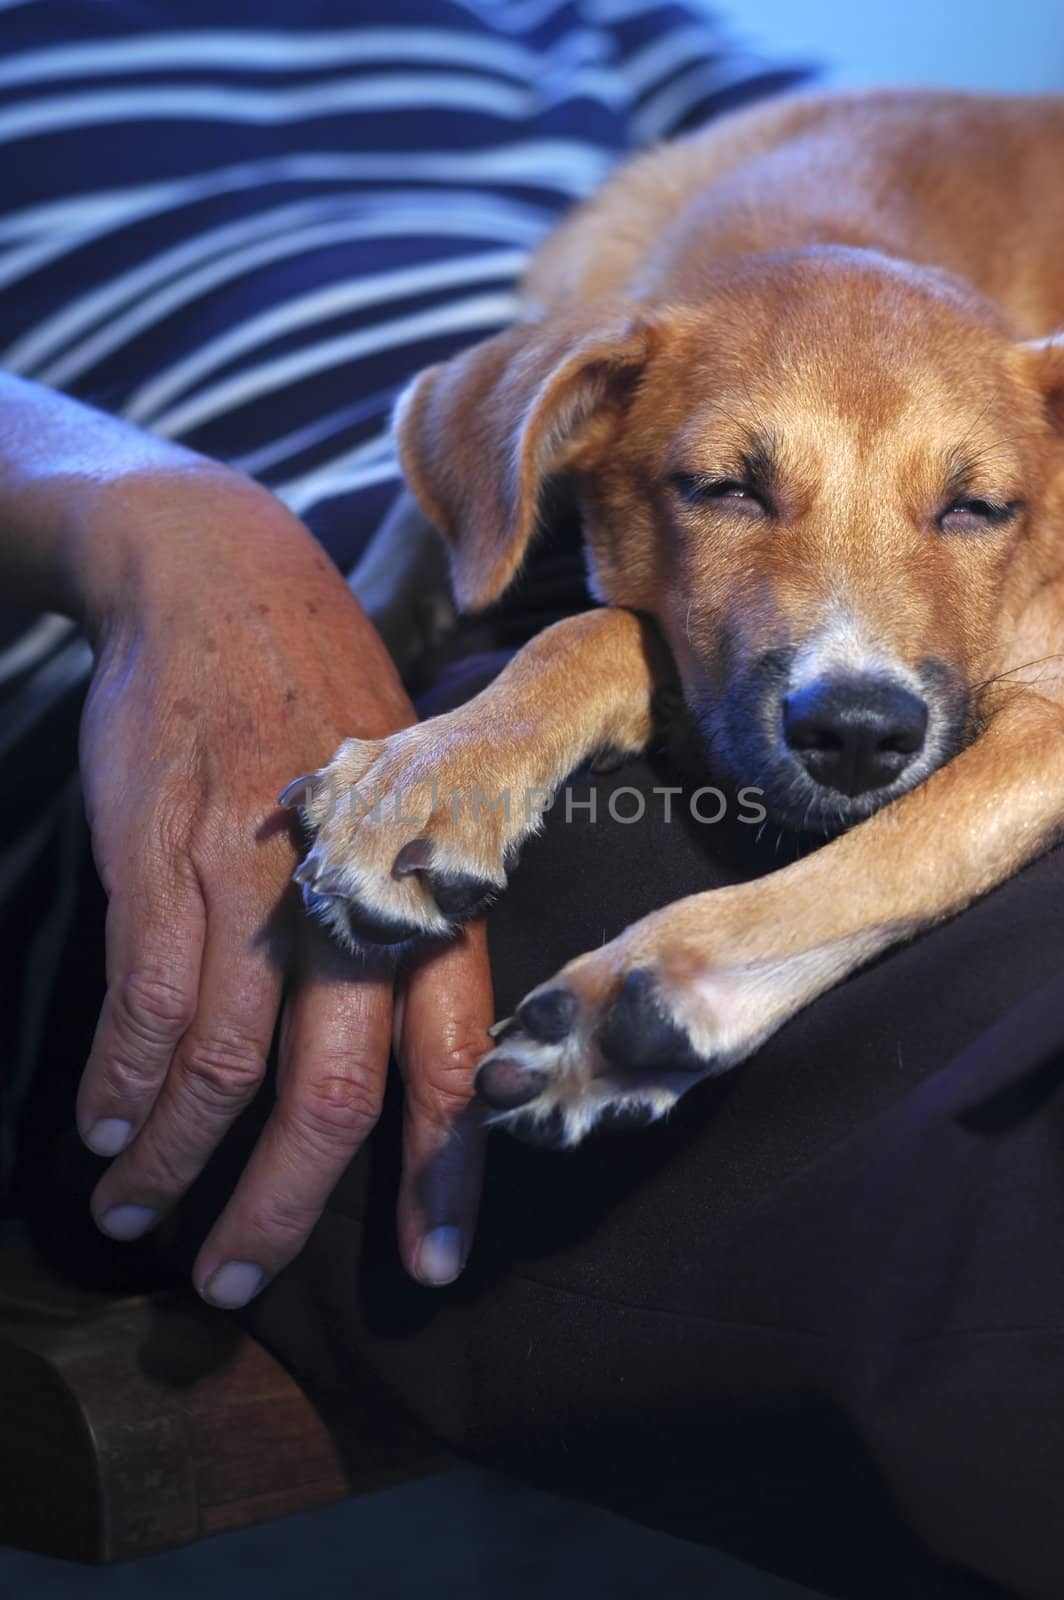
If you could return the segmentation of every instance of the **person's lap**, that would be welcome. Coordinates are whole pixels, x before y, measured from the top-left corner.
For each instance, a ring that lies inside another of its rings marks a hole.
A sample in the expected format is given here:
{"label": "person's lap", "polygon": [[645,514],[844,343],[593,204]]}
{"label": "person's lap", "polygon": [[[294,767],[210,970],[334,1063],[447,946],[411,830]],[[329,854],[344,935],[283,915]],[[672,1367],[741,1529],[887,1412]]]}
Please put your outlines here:
{"label": "person's lap", "polygon": [[[1056,1358],[1064,1314],[1056,1267],[1064,1211],[1054,1059],[1064,1066],[1064,995],[1057,987],[1058,950],[1064,930],[1064,851],[1056,851],[954,922],[882,961],[810,1007],[737,1072],[690,1092],[665,1126],[597,1137],[575,1152],[540,1151],[493,1134],[480,1230],[467,1276],[451,1292],[424,1291],[403,1277],[392,1243],[393,1127],[339,1187],[308,1251],[249,1313],[253,1329],[317,1387],[343,1386],[367,1362],[426,1422],[465,1452],[844,1593],[954,1592],[927,1554],[1025,1593],[1049,1593],[1064,1575],[1052,1486],[1064,1464],[1064,1401]],[[734,836],[672,820],[649,792],[669,775],[646,764],[574,783],[576,801],[597,793],[597,814],[560,804],[527,851],[490,923],[500,1016],[563,962],[676,896],[712,886],[737,871]],[[622,786],[650,797],[640,824],[613,822],[608,800]]]}
{"label": "person's lap", "polygon": [[[692,1090],[666,1123],[639,1132],[599,1134],[577,1151],[536,1150],[493,1134],[479,1231],[467,1275],[450,1291],[422,1290],[403,1274],[394,1242],[398,1101],[337,1190],[306,1251],[246,1313],[252,1328],[318,1393],[341,1390],[370,1370],[459,1450],[846,1595],[950,1594],[949,1566],[1040,1596],[1064,1588],[1064,1545],[1054,1500],[1064,1465],[1064,1409],[1058,1348],[1064,1323],[1064,1200],[1057,1083],[1064,1060],[1064,992],[1057,969],[1064,936],[1063,847],[948,924],[890,955],[815,1002],[737,1071]],[[528,846],[489,922],[499,1016],[564,963],[669,900],[780,865],[793,845],[748,824],[694,824],[687,794],[666,801],[652,790],[682,781],[661,752],[611,774],[578,775]],[[68,941],[58,979],[66,1000],[45,1029],[41,1134],[27,1143],[29,1222],[86,1271],[109,1271],[129,1251],[94,1236],[85,1203],[99,1169],[70,1136],[56,1141],[57,1103],[78,1071],[102,991],[102,896],[86,883],[78,939]],[[423,677],[423,714],[472,694],[531,630],[584,603],[576,528],[563,517],[516,591],[488,620],[466,622]],[[167,1237],[172,1261],[184,1264],[235,1180],[266,1107],[260,1105],[222,1150]],[[134,1251],[133,1276],[152,1262]]]}
{"label": "person's lap", "polygon": [[[1064,1583],[1064,1545],[1054,1498],[1064,1466],[1064,1402],[1060,1374],[1064,1208],[1058,1080],[1064,1060],[1064,989],[1057,974],[1064,927],[1064,849],[1057,849],[957,919],[859,973],[792,1021],[743,1068],[691,1091],[666,1123],[640,1132],[600,1134],[575,1152],[536,1150],[492,1134],[480,1227],[468,1273],[451,1291],[425,1291],[404,1276],[395,1247],[398,1104],[339,1186],[306,1251],[247,1312],[250,1325],[312,1389],[327,1396],[372,1372],[435,1431],[480,1459],[737,1553],[833,1592],[862,1596],[954,1592],[930,1555],[1023,1594],[1057,1593]],[[566,961],[668,900],[779,864],[786,845],[748,825],[694,826],[686,797],[672,797],[672,821],[654,788],[680,781],[658,757],[604,776],[579,775],[527,848],[489,922],[499,1016]],[[43,1141],[30,1147],[38,1204],[30,1221],[95,1268],[120,1250],[93,1237],[85,1204],[98,1169],[71,1137],[54,1144],[56,1085],[76,1071],[101,989],[98,890],[59,974],[68,1002],[49,1022]],[[473,691],[527,627],[576,602],[570,553],[502,617],[461,635],[426,711]],[[185,1260],[238,1174],[257,1125],[249,1116],[184,1209],[172,1259]]]}

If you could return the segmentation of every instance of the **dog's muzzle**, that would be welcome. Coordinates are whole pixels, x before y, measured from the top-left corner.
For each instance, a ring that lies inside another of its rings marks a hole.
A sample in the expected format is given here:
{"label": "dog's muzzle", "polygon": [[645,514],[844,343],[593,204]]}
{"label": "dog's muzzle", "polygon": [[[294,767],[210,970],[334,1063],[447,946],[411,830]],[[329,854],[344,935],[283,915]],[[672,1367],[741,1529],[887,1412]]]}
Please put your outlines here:
{"label": "dog's muzzle", "polygon": [[710,767],[731,783],[756,786],[769,817],[786,828],[828,836],[865,818],[923,780],[964,746],[970,731],[970,696],[949,665],[933,658],[894,673],[887,668],[833,666],[810,677],[796,675],[794,649],[767,651],[734,677],[723,696],[697,695],[695,717]]}

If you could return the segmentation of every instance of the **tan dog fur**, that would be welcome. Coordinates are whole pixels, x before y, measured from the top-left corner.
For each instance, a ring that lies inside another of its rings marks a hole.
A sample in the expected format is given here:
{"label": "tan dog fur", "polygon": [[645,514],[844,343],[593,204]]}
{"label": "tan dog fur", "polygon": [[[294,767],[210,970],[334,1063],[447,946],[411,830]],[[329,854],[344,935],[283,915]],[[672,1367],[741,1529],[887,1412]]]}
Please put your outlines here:
{"label": "tan dog fur", "polygon": [[[503,886],[507,861],[538,819],[517,804],[509,817],[438,797],[554,788],[596,750],[639,751],[650,736],[652,691],[674,671],[722,750],[729,741],[716,709],[740,669],[780,646],[792,659],[887,662],[908,681],[934,656],[966,690],[965,738],[952,743],[933,721],[918,775],[839,821],[857,824],[819,850],[754,884],[693,896],[649,916],[540,987],[576,997],[573,1026],[555,1043],[511,1027],[488,1059],[543,1082],[542,1093],[510,1118],[560,1121],[562,1139],[578,1140],[609,1104],[664,1111],[700,1072],[617,1073],[598,1043],[603,1021],[632,972],[651,974],[655,1006],[685,1035],[707,1074],[734,1066],[800,1007],[884,948],[959,910],[1046,847],[1064,826],[1064,347],[1050,337],[1064,319],[1064,101],[883,93],[791,99],[735,116],[632,162],[549,238],[529,269],[519,323],[414,382],[396,418],[403,464],[412,493],[451,547],[456,598],[467,609],[488,605],[517,574],[536,526],[540,486],[549,475],[570,474],[580,501],[592,582],[605,607],[543,632],[470,705],[377,744],[350,740],[319,778],[305,810],[317,840],[301,874],[317,912],[344,937],[348,901],[428,934],[446,934],[454,920],[436,905],[425,865]],[[772,494],[687,501],[675,485],[747,479],[750,450],[766,446]],[[400,794],[403,809],[351,807],[352,787],[366,804]],[[418,839],[432,842],[413,851],[411,870],[395,871],[398,852]],[[968,505],[1011,508],[992,525]]]}

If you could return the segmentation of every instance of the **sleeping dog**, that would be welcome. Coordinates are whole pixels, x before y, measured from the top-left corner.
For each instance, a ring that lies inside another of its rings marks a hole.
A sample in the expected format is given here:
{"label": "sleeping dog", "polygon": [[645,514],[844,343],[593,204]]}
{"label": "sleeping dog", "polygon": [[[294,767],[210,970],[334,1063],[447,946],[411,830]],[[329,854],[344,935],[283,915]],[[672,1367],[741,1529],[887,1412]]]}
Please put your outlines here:
{"label": "sleeping dog", "polygon": [[553,1128],[563,1143],[577,1142],[607,1109],[653,1118],[693,1083],[736,1065],[798,1009],[877,953],[961,909],[1049,845],[1064,815],[1064,343],[1051,333],[1064,319],[1064,100],[879,93],[792,99],[737,115],[633,161],[547,239],[526,276],[520,319],[505,332],[418,376],[398,406],[396,432],[409,491],[449,547],[456,603],[472,610],[490,605],[516,576],[535,531],[542,484],[564,473],[578,498],[597,609],[545,630],[470,704],[381,741],[347,741],[324,771],[294,785],[314,844],[298,873],[308,907],[345,941],[394,942],[447,934],[505,886],[507,867],[541,814],[519,797],[550,792],[595,752],[638,753],[650,738],[654,690],[676,674],[715,773],[758,788],[770,818],[831,841],[763,880],[692,896],[646,917],[531,992],[478,1068],[478,1091],[501,1121]]}

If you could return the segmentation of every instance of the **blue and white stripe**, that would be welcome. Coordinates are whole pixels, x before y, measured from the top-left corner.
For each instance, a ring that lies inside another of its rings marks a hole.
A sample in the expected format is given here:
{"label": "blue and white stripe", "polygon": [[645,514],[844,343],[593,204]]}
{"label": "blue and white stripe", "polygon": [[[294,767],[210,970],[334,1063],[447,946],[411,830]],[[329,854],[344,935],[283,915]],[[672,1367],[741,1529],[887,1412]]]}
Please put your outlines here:
{"label": "blue and white stripe", "polygon": [[[107,0],[0,0],[0,363],[234,464],[268,483],[308,522],[339,564],[349,568],[395,494],[398,471],[386,424],[396,393],[415,370],[497,330],[513,313],[515,279],[548,227],[630,149],[796,80],[799,75],[735,53],[697,0],[403,0],[386,23],[355,0],[263,0],[251,10],[220,0],[129,6]],[[0,912],[21,951],[57,948],[77,910],[67,882],[44,903],[19,894],[34,871],[55,879],[57,830],[77,826],[64,796],[76,759],[74,731],[90,660],[83,639],[62,619],[23,620],[0,611],[0,829]],[[40,1017],[40,974],[22,973],[27,999],[3,1058],[26,1065]]]}

